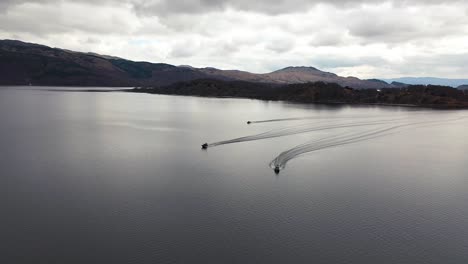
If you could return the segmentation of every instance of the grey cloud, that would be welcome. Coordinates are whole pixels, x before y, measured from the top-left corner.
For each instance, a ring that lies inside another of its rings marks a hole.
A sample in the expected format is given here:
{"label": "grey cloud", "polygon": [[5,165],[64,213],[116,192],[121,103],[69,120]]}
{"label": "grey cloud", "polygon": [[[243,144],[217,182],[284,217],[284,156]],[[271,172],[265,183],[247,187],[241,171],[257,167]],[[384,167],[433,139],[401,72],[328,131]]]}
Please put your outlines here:
{"label": "grey cloud", "polygon": [[[183,1],[167,0],[102,0],[100,1],[90,0],[1,0],[0,5],[4,10],[9,7],[26,3],[35,3],[39,4],[50,3],[59,3],[67,1],[77,3],[87,3],[95,5],[118,4],[127,4],[132,5],[135,11],[140,14],[150,15],[165,16],[176,14],[197,14],[230,9],[274,15],[308,11],[307,10],[314,6],[321,5],[332,5],[339,8],[353,8],[358,7],[364,4],[382,4],[382,0],[254,0],[187,0]],[[448,4],[463,3],[463,0],[390,0],[388,2],[396,6],[430,5],[447,3]]]}
{"label": "grey cloud", "polygon": [[349,28],[350,34],[359,37],[366,39],[373,40],[383,40],[387,42],[403,41],[408,40],[415,37],[418,30],[417,24],[414,24],[406,20],[402,20],[371,18],[365,19],[359,19],[351,24]]}
{"label": "grey cloud", "polygon": [[389,63],[382,58],[374,56],[353,57],[343,56],[329,55],[327,56],[321,55],[319,56],[315,56],[311,58],[312,64],[320,68],[327,68],[348,67],[352,67],[366,65],[375,66],[379,66],[384,65]]}
{"label": "grey cloud", "polygon": [[408,56],[406,62],[412,62],[423,67],[433,67],[438,65],[448,67],[456,67],[465,68],[468,60],[468,53],[462,53],[458,54],[443,54],[419,56]]}
{"label": "grey cloud", "polygon": [[186,40],[188,41],[183,41],[175,44],[172,48],[171,53],[170,51],[170,56],[176,58],[185,58],[190,57],[196,54],[199,48],[199,47],[198,43],[196,43]]}
{"label": "grey cloud", "polygon": [[98,0],[100,1],[92,0],[0,0],[0,14],[9,12],[8,11],[12,8],[23,5],[27,4],[42,5],[54,5],[66,3],[78,3],[89,4],[95,6],[107,6],[113,4],[127,4],[132,5],[134,0]]}
{"label": "grey cloud", "polygon": [[[457,73],[461,75],[466,66],[468,48],[464,48],[468,27],[468,1],[406,0],[390,0],[386,2],[370,0],[333,0],[329,1],[285,0],[218,0],[125,0],[121,1],[115,0],[0,0],[0,36],[5,37],[18,36],[19,39],[67,48],[84,47],[88,50],[140,60],[158,60],[170,63],[185,64],[189,63],[219,67],[225,65],[230,67],[260,72],[292,65],[312,65],[320,68],[353,70],[365,68],[370,73],[388,73],[390,68],[401,74],[434,73],[429,75]],[[124,44],[132,38],[151,41],[152,45],[141,46]],[[462,55],[439,54],[458,50]]]}
{"label": "grey cloud", "polygon": [[294,41],[287,38],[283,39],[279,39],[270,41],[266,46],[266,48],[277,53],[283,53],[291,50],[294,46]]}
{"label": "grey cloud", "polygon": [[[141,14],[152,15],[165,16],[178,13],[185,14],[207,13],[215,11],[230,9],[274,15],[291,13],[296,12],[304,12],[314,6],[321,5],[332,5],[341,8],[353,8],[358,7],[364,4],[373,4],[377,5],[382,4],[381,0],[290,0],[258,0],[254,1],[250,0],[189,0],[185,1],[163,0],[152,0],[148,1],[130,0],[137,12]],[[434,0],[391,0],[387,2],[400,7],[404,6],[431,5],[446,3],[463,3],[463,0],[448,0],[444,1]]]}
{"label": "grey cloud", "polygon": [[466,61],[468,61],[468,53],[454,54],[446,53],[448,54],[429,55],[411,55],[406,57],[403,61],[396,63],[388,63],[385,66],[395,71],[392,77],[407,76],[422,77],[429,76],[453,78],[466,78]]}
{"label": "grey cloud", "polygon": [[329,32],[325,33],[317,33],[309,43],[310,45],[315,47],[332,46],[339,46],[345,43],[344,42],[345,33],[341,32]]}
{"label": "grey cloud", "polygon": [[219,42],[214,45],[215,48],[212,54],[216,56],[224,56],[229,55],[235,53],[239,51],[242,45],[239,43],[233,42],[229,42],[225,43],[223,42]]}
{"label": "grey cloud", "polygon": [[[13,33],[29,33],[35,35],[42,36],[52,34],[57,34],[72,33],[77,31],[81,31],[89,33],[111,34],[122,33],[127,33],[132,29],[129,23],[134,22],[123,15],[127,14],[119,10],[115,10],[111,7],[78,5],[74,2],[65,2],[61,5],[45,4],[46,2],[50,2],[53,0],[43,0],[41,5],[36,4],[32,5],[10,7],[6,14],[0,15],[0,30]],[[95,12],[93,16],[89,16],[89,12]]]}
{"label": "grey cloud", "polygon": [[97,38],[91,37],[89,37],[81,41],[82,43],[87,44],[92,44],[90,45],[96,44],[100,44],[101,42],[101,40]]}
{"label": "grey cloud", "polygon": [[347,14],[346,19],[349,21],[348,26],[349,34],[362,40],[361,44],[365,44],[378,42],[387,44],[402,43],[423,39],[439,39],[450,35],[459,36],[465,33],[468,22],[468,18],[462,14],[462,11],[455,6],[447,5],[447,6],[419,8],[417,12],[395,7],[389,10],[367,9],[355,10]]}
{"label": "grey cloud", "polygon": [[175,48],[171,51],[170,56],[176,58],[185,58],[190,57],[195,54],[195,51],[194,51],[190,49],[179,47],[180,48]]}

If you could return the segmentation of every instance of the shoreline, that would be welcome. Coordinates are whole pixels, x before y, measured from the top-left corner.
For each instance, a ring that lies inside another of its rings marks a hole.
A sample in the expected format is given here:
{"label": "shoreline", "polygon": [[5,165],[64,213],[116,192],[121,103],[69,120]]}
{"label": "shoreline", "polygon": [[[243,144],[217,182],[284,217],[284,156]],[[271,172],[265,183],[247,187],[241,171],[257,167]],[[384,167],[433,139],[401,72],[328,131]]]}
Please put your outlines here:
{"label": "shoreline", "polygon": [[68,87],[74,89],[41,89],[41,87],[48,87],[46,86],[9,86],[12,87],[24,87],[24,90],[36,90],[56,92],[81,92],[102,93],[117,92],[134,93],[151,94],[175,96],[185,96],[206,98],[233,99],[247,99],[264,101],[293,103],[304,104],[337,105],[360,106],[383,106],[394,107],[417,108],[423,108],[437,110],[468,110],[468,106],[458,105],[447,105],[425,104],[406,104],[382,103],[347,102],[343,101],[327,100],[319,100],[315,101],[305,100],[288,100],[282,99],[264,98],[253,96],[236,96],[232,95],[228,96],[216,95],[206,95],[182,93],[158,92],[159,90],[151,88],[127,87],[95,87],[99,89],[88,89],[92,87],[82,87],[72,86]]}
{"label": "shoreline", "polygon": [[231,96],[220,96],[212,95],[208,96],[187,94],[163,93],[150,92],[144,91],[137,91],[143,88],[134,88],[132,89],[128,89],[117,91],[109,91],[112,92],[120,92],[137,93],[157,95],[179,96],[196,97],[202,98],[223,99],[246,99],[263,101],[268,102],[281,102],[302,104],[309,105],[317,104],[320,105],[337,105],[360,106],[382,106],[395,107],[418,108],[423,108],[435,110],[468,110],[468,106],[463,107],[461,106],[453,106],[429,105],[407,104],[376,103],[357,103],[334,101],[321,101],[307,102],[295,100],[281,100],[265,99],[253,97]]}

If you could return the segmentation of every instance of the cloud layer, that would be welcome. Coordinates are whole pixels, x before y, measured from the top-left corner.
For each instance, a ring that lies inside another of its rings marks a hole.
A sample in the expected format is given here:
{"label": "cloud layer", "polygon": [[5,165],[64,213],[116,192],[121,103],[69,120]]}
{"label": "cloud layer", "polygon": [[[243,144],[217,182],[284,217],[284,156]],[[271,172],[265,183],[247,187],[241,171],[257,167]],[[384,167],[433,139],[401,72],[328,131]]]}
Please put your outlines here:
{"label": "cloud layer", "polygon": [[198,67],[212,66],[222,68],[233,68],[257,72],[266,72],[292,65],[307,65],[314,66],[343,75],[354,75],[362,78],[411,76],[468,77],[465,64],[468,58],[468,5],[467,1],[403,0],[378,1],[372,0],[334,0],[330,1],[284,0],[194,0],[190,1],[164,0],[107,0],[101,1],[79,0],[1,0],[0,5],[0,38],[11,38],[81,51],[90,51],[133,59],[176,64],[188,64]]}

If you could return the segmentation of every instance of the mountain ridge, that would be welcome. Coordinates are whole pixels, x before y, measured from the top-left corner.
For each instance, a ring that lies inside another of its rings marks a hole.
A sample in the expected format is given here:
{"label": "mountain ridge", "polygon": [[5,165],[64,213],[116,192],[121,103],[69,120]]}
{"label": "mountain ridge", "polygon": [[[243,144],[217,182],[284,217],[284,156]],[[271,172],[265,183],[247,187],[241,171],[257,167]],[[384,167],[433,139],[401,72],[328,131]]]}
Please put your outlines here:
{"label": "mountain ridge", "polygon": [[142,61],[133,61],[110,55],[103,55],[91,52],[80,52],[57,48],[54,48],[39,44],[23,42],[18,40],[0,40],[0,85],[40,85],[63,86],[163,86],[179,82],[210,78],[226,81],[244,81],[258,83],[268,83],[276,85],[315,82],[336,83],[340,85],[358,89],[365,88],[393,88],[391,84],[373,80],[363,80],[353,77],[343,77],[308,66],[291,66],[268,73],[258,74],[240,70],[223,70],[209,67],[203,68],[196,68],[188,65],[176,66],[164,63],[154,63]]}
{"label": "mountain ridge", "polygon": [[468,79],[462,79],[464,78],[456,79],[447,78],[429,77],[399,77],[401,78],[380,79],[390,83],[394,82],[398,83],[402,83],[410,85],[439,85],[455,87],[455,88],[460,86],[467,85],[468,85]]}

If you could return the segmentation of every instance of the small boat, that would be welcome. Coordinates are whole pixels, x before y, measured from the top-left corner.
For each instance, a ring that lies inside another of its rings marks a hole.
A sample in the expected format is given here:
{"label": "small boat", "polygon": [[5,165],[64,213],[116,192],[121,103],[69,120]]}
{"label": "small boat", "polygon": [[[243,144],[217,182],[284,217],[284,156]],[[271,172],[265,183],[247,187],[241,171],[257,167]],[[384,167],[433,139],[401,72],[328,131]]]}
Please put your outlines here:
{"label": "small boat", "polygon": [[252,122],[251,121],[247,121],[247,124],[251,124]]}
{"label": "small boat", "polygon": [[208,147],[208,143],[204,143],[202,146],[202,149],[207,149]]}
{"label": "small boat", "polygon": [[276,174],[279,174],[280,170],[280,167],[279,166],[275,166],[274,171]]}

